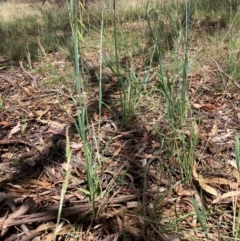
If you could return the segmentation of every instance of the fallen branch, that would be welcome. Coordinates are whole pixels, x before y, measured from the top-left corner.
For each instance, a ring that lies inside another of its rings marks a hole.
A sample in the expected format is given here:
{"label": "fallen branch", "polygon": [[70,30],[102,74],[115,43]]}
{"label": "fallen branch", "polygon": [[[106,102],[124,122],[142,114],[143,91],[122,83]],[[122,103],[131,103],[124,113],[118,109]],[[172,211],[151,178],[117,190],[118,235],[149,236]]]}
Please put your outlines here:
{"label": "fallen branch", "polygon": [[[9,220],[5,220],[6,223],[7,221],[7,226],[14,226],[29,223],[41,222],[46,221],[57,219],[58,214],[59,210],[59,206],[55,206],[55,207],[46,208],[44,211],[37,213],[27,215],[19,216],[12,218]],[[62,212],[61,218],[73,215],[79,214],[83,214],[84,212],[88,212],[92,210],[92,204],[88,204],[72,206],[73,207],[63,207]],[[102,200],[100,201],[95,203],[95,207],[99,207],[102,202],[104,202],[110,205],[129,201],[136,200],[137,197],[134,195],[127,195],[119,197],[118,197],[111,200],[111,202],[110,202],[106,200]]]}

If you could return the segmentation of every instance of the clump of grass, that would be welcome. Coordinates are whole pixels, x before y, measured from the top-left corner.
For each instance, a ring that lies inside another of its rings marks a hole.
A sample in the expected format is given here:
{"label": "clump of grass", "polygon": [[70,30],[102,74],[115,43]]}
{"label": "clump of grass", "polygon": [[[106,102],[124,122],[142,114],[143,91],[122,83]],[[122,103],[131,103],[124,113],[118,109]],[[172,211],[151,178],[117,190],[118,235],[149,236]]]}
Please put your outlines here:
{"label": "clump of grass", "polygon": [[238,30],[239,20],[239,11],[236,13],[234,8],[230,6],[229,11],[229,17],[228,17],[230,21],[229,36],[227,39],[229,39],[229,44],[230,54],[229,54],[227,59],[226,60],[228,68],[228,71],[233,78],[238,78],[240,71],[238,67],[240,63],[239,57],[240,39],[233,36],[237,33],[234,32],[236,31],[234,27],[236,26]]}
{"label": "clump of grass", "polygon": [[[156,7],[146,12],[146,18],[149,29],[149,39],[146,53],[144,53],[148,58],[146,72],[151,69],[153,65],[159,65],[159,70],[157,76],[157,85],[160,89],[162,94],[159,99],[165,98],[164,104],[159,101],[159,105],[166,105],[167,118],[169,131],[165,140],[165,147],[168,151],[168,156],[178,164],[181,175],[181,181],[187,184],[191,183],[191,177],[193,161],[195,156],[195,149],[198,139],[198,134],[195,121],[186,119],[190,113],[190,108],[188,98],[188,81],[187,77],[189,65],[188,55],[187,55],[189,23],[192,14],[188,5],[168,5],[165,9],[165,15]],[[100,184],[99,175],[96,171],[101,164],[101,160],[99,156],[99,139],[96,134],[89,132],[90,139],[95,139],[94,144],[89,139],[86,135],[85,128],[86,123],[89,124],[87,109],[82,97],[83,89],[84,89],[79,62],[82,39],[85,29],[80,26],[73,13],[73,0],[70,4],[71,13],[70,13],[75,64],[76,76],[76,82],[78,93],[77,107],[79,111],[78,114],[78,119],[75,124],[83,141],[83,147],[86,166],[88,189],[83,191],[89,198],[93,205],[93,214],[94,212],[94,201],[100,191]],[[143,85],[148,82],[148,73],[141,84],[135,72],[129,65],[123,78],[120,80],[121,106],[122,120],[123,126],[127,127],[134,117],[136,108]],[[111,11],[105,15],[106,11],[99,13],[97,20],[92,19],[94,15],[90,16],[90,22],[96,26],[101,26],[100,41],[100,59],[98,80],[99,86],[99,116],[101,119],[102,97],[102,89],[103,43],[104,39],[103,34],[105,26],[120,24],[124,21],[133,21],[137,19],[142,19],[142,12],[138,13],[134,12],[131,19],[130,9],[125,15],[117,16]],[[134,51],[128,46],[132,46],[127,41],[131,39],[131,29],[126,33],[130,36],[126,39],[124,34],[117,32],[116,26],[113,32],[115,40],[111,35],[111,39],[114,43],[111,47],[114,53],[113,61],[109,63],[112,70],[118,74],[123,71],[119,66],[119,57],[124,54],[131,51],[130,56],[135,50],[141,50],[137,45],[137,38],[133,45],[135,47]],[[195,205],[195,210],[203,231],[207,234],[206,221],[206,213]],[[157,220],[158,223],[161,218],[161,214],[156,214],[157,208],[166,195],[161,195],[153,204],[153,208],[149,218]],[[169,64],[173,71],[171,74],[175,77],[170,77],[166,70],[166,54],[170,54],[173,60]],[[53,28],[60,29],[68,29],[69,25],[62,26],[56,22]],[[47,23],[54,22],[55,18],[46,12]],[[68,162],[70,160],[71,152],[68,144],[66,153]],[[52,26],[47,24],[43,26],[50,34],[52,30]],[[147,190],[147,171],[146,169],[144,184],[144,191]],[[190,132],[190,136],[180,129],[185,126]],[[184,50],[183,56],[177,55],[180,48]],[[145,196],[142,203],[146,207],[148,203]],[[35,29],[33,28],[31,33],[35,36]],[[178,11],[175,17],[174,13],[176,7]],[[66,183],[69,178],[66,174]],[[62,196],[63,201],[64,191],[63,189]],[[59,45],[59,42],[55,42],[54,44]],[[163,21],[160,16],[164,16]],[[146,210],[143,214],[147,215]],[[85,25],[81,22],[81,26]],[[47,36],[46,41],[49,40]]]}
{"label": "clump of grass", "polygon": [[0,54],[10,59],[18,59],[26,55],[26,51],[31,51],[35,57],[36,57],[38,50],[38,45],[36,39],[34,42],[34,35],[38,36],[37,27],[36,29],[37,22],[37,18],[33,17],[34,16],[30,16],[23,19],[25,20],[19,21],[19,19],[12,20],[11,22],[4,24],[4,22],[1,22],[0,27],[0,33],[2,37],[2,40],[0,44]]}
{"label": "clump of grass", "polygon": [[[169,157],[178,163],[181,173],[182,181],[186,184],[191,184],[191,176],[195,147],[197,143],[197,135],[192,135],[188,139],[183,132],[181,132],[182,125],[189,126],[190,130],[193,128],[191,123],[187,123],[187,118],[189,110],[188,95],[188,82],[187,78],[188,68],[189,67],[187,51],[188,43],[189,19],[191,15],[189,4],[186,4],[185,9],[186,13],[182,12],[178,16],[178,18],[171,17],[170,14],[176,6],[174,5],[168,5],[167,11],[171,21],[171,25],[167,26],[162,25],[162,29],[166,28],[170,35],[164,35],[158,34],[165,31],[160,31],[159,32],[154,31],[154,27],[159,26],[155,23],[158,19],[154,21],[155,25],[147,18],[149,27],[155,48],[153,54],[155,63],[157,61],[160,68],[158,75],[159,80],[158,85],[165,99],[169,126],[171,135],[168,142]],[[171,49],[174,49],[173,65],[176,67],[173,70],[179,78],[175,80],[168,76],[165,70],[165,65],[163,61],[166,51]],[[178,55],[179,48],[184,49],[184,56],[182,57]],[[183,24],[182,15],[186,17],[185,21],[185,26],[180,26]],[[165,43],[171,44],[167,49]],[[164,43],[163,41],[164,37],[167,37]]]}
{"label": "clump of grass", "polygon": [[[100,1],[98,4],[98,9],[95,5],[94,9],[90,8],[88,14],[88,18],[83,19],[83,23],[91,28],[95,28],[99,26],[101,26],[101,21],[103,21],[104,25],[104,26],[108,27],[109,26],[113,26],[115,21],[120,25],[124,24],[125,23],[131,23],[136,21],[140,21],[144,20],[145,13],[144,6],[143,4],[133,5],[135,6],[129,6],[128,8],[122,7],[124,6],[123,4],[118,2],[116,4],[117,14],[115,17],[114,14],[113,3],[110,1],[106,3],[104,3]],[[101,9],[106,5],[104,19],[102,19],[101,13]],[[127,5],[129,4],[128,2]]]}
{"label": "clump of grass", "polygon": [[[66,8],[56,10],[54,6],[50,6],[46,9],[42,9],[36,5],[31,6],[30,4],[18,3],[18,7],[10,5],[12,3],[3,3],[0,9],[4,12],[0,26],[0,34],[1,38],[0,49],[0,55],[10,60],[17,60],[26,58],[30,53],[32,60],[36,60],[41,55],[41,51],[39,51],[39,41],[46,52],[59,50],[59,47],[66,45],[64,44],[69,40],[70,26],[67,20],[68,13]],[[15,12],[9,10],[10,6],[14,9],[20,10]]]}
{"label": "clump of grass", "polygon": [[237,12],[237,8],[239,5],[239,1],[237,0],[223,0],[215,1],[207,0],[203,0],[201,1],[197,1],[197,6],[198,10],[201,10],[206,13],[215,12],[221,12],[219,11],[229,12],[230,8],[233,8],[235,12],[236,10]]}
{"label": "clump of grass", "polygon": [[[96,144],[95,148],[94,148],[93,143],[89,143],[89,141],[86,135],[85,126],[86,123],[89,124],[88,115],[87,110],[86,103],[82,97],[82,94],[84,90],[84,85],[83,87],[81,68],[80,70],[79,61],[80,56],[79,47],[80,43],[82,43],[82,32],[79,32],[79,30],[84,29],[80,27],[84,25],[82,24],[81,19],[77,19],[75,8],[74,0],[70,0],[69,5],[69,14],[72,31],[73,46],[74,52],[74,61],[76,70],[76,83],[78,94],[77,106],[78,110],[78,120],[75,122],[76,128],[81,137],[83,144],[84,154],[86,166],[87,180],[88,186],[88,190],[84,190],[85,194],[87,194],[92,204],[92,211],[95,216],[95,198],[97,197],[99,189],[99,178],[97,172],[98,164],[94,158],[94,149],[96,148],[98,151],[99,147],[99,142],[97,141],[94,143]],[[99,101],[99,105],[101,108],[102,99],[100,94]],[[101,91],[101,77],[99,83]],[[101,117],[101,110],[99,115]],[[90,135],[93,136],[92,132]]]}
{"label": "clump of grass", "polygon": [[137,78],[134,71],[131,71],[127,76],[125,80],[122,79],[120,82],[121,88],[121,99],[120,97],[121,103],[121,114],[122,124],[125,128],[126,127],[130,124],[133,119],[135,115],[135,111],[137,107],[137,103],[139,99],[141,91],[141,86],[138,79]]}

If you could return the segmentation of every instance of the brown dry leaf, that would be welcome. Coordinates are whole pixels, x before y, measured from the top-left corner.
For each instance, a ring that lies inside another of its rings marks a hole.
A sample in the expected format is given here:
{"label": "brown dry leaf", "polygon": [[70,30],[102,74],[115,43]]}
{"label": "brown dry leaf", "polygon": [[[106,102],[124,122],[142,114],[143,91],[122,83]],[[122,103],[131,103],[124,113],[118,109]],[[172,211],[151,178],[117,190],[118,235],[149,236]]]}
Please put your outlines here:
{"label": "brown dry leaf", "polygon": [[155,142],[153,143],[152,144],[152,148],[157,148],[161,147],[161,146],[160,142]]}
{"label": "brown dry leaf", "polygon": [[29,95],[31,95],[31,93],[28,87],[20,87]]}
{"label": "brown dry leaf", "polygon": [[42,136],[41,138],[40,136],[39,140],[39,144],[43,146],[46,144]]}
{"label": "brown dry leaf", "polygon": [[[184,238],[184,240],[193,240],[193,238],[194,236],[196,240],[205,240],[206,234],[204,232],[198,231],[194,231],[192,230],[187,233],[185,233]],[[218,235],[216,234],[208,233],[208,240],[215,241],[219,241]]]}
{"label": "brown dry leaf", "polygon": [[114,99],[120,99],[121,97],[121,95],[119,94],[111,94],[110,97]]}
{"label": "brown dry leaf", "polygon": [[72,232],[74,231],[71,225],[65,225],[64,227],[62,222],[53,232],[44,237],[43,241],[50,241],[54,240],[54,238],[56,234],[59,235],[67,235]]}
{"label": "brown dry leaf", "polygon": [[66,163],[62,163],[61,165],[63,169],[67,171],[71,171],[72,169],[72,168],[71,164]]}
{"label": "brown dry leaf", "polygon": [[213,203],[211,204],[215,204],[218,203],[223,200],[227,198],[235,198],[239,196],[240,195],[240,191],[229,191],[231,192],[224,193],[224,194],[219,196],[211,202]]}
{"label": "brown dry leaf", "polygon": [[202,105],[195,103],[193,105],[194,108],[199,109],[203,106]]}
{"label": "brown dry leaf", "polygon": [[2,225],[3,227],[4,222],[7,218],[9,214],[9,210],[6,210],[4,213],[3,210],[0,218],[0,230],[2,230]]}
{"label": "brown dry leaf", "polygon": [[194,206],[192,200],[192,198],[190,197],[185,197],[181,198],[178,198],[176,202],[176,208],[178,203],[178,211],[182,212],[182,211],[190,213],[194,211]]}
{"label": "brown dry leaf", "polygon": [[47,110],[41,111],[43,110],[39,111],[34,111],[33,114],[35,118],[41,119],[43,115],[47,114],[49,112],[49,108],[45,109]]}
{"label": "brown dry leaf", "polygon": [[153,129],[152,131],[151,129],[150,136],[156,136],[157,135],[157,131]]}
{"label": "brown dry leaf", "polygon": [[186,130],[185,132],[184,130],[184,134],[189,137],[191,136],[191,131],[190,130]]}
{"label": "brown dry leaf", "polygon": [[238,183],[232,182],[228,180],[223,178],[213,177],[207,177],[209,178],[205,178],[205,183],[209,183],[223,185],[229,185],[231,189],[235,189],[238,188]]}
{"label": "brown dry leaf", "polygon": [[225,151],[233,148],[233,144],[225,143],[215,143],[211,141],[209,141],[208,144],[209,149],[213,154]]}
{"label": "brown dry leaf", "polygon": [[206,104],[204,105],[203,106],[202,104],[201,109],[209,111],[207,110],[215,110],[216,108],[214,105],[210,104]]}
{"label": "brown dry leaf", "polygon": [[116,215],[116,219],[118,226],[119,232],[122,232],[123,228],[123,226],[122,221],[118,215]]}
{"label": "brown dry leaf", "polygon": [[36,121],[41,123],[44,124],[48,125],[49,126],[54,129],[58,129],[63,130],[66,126],[66,124],[62,124],[56,121],[47,120],[43,120],[39,118],[37,118]]}
{"label": "brown dry leaf", "polygon": [[233,168],[234,166],[234,169],[238,169],[237,168],[236,160],[235,159],[231,159],[227,161],[229,165],[230,164]]}
{"label": "brown dry leaf", "polygon": [[83,144],[81,143],[72,142],[70,145],[70,147],[76,150],[80,150],[83,146]]}
{"label": "brown dry leaf", "polygon": [[[124,220],[124,228],[129,232],[135,236],[138,236],[141,232],[140,226],[139,223],[139,218],[137,217],[125,215]],[[122,222],[121,219],[120,221]]]}
{"label": "brown dry leaf", "polygon": [[189,88],[190,91],[193,96],[195,93],[195,88]]}
{"label": "brown dry leaf", "polygon": [[238,170],[234,169],[233,172],[233,176],[237,179],[237,183],[239,183],[240,181],[240,174]]}
{"label": "brown dry leaf", "polygon": [[189,190],[189,189],[187,190],[186,191],[180,183],[178,186],[176,186],[175,190],[178,195],[181,196],[191,196],[197,193],[197,191],[195,190]]}
{"label": "brown dry leaf", "polygon": [[193,135],[194,134],[195,135],[199,135],[199,128],[196,122],[193,122],[192,125],[192,129],[191,130],[187,130],[181,131],[180,129],[180,133],[184,133],[185,135],[189,137]]}
{"label": "brown dry leaf", "polygon": [[51,133],[55,135],[61,135],[65,136],[67,134],[65,133],[66,131],[62,129],[50,129],[45,133]]}
{"label": "brown dry leaf", "polygon": [[0,125],[4,126],[8,126],[9,124],[9,122],[7,121],[2,121],[1,120]]}
{"label": "brown dry leaf", "polygon": [[115,151],[113,154],[114,157],[116,157],[120,154],[122,147],[123,146],[119,146]]}
{"label": "brown dry leaf", "polygon": [[92,117],[94,121],[98,121],[99,120],[99,116],[95,111],[92,115]]}
{"label": "brown dry leaf", "polygon": [[150,125],[146,125],[144,126],[146,131],[148,132],[152,130],[150,129],[152,129]]}
{"label": "brown dry leaf", "polygon": [[204,139],[204,138],[208,137],[208,134],[204,132],[202,132],[199,136],[200,139]]}
{"label": "brown dry leaf", "polygon": [[135,201],[130,201],[132,202],[127,202],[127,206],[126,204],[127,209],[140,207],[141,206],[139,202]]}
{"label": "brown dry leaf", "polygon": [[3,154],[2,153],[1,158],[5,158],[10,160],[14,158],[15,155],[16,157],[16,153],[7,152]]}
{"label": "brown dry leaf", "polygon": [[37,227],[36,230],[37,231],[43,231],[47,229],[51,228],[55,226],[55,223],[51,222],[47,222],[47,223],[42,224]]}
{"label": "brown dry leaf", "polygon": [[19,121],[15,127],[13,127],[8,136],[9,139],[11,139],[13,134],[14,134],[20,131],[20,123]]}
{"label": "brown dry leaf", "polygon": [[76,191],[73,193],[75,197],[76,196],[79,200],[84,200],[85,197],[80,191]]}
{"label": "brown dry leaf", "polygon": [[197,182],[198,182],[202,189],[211,194],[214,196],[217,196],[218,198],[219,194],[218,191],[214,188],[210,187],[212,186],[207,185],[205,180],[202,175],[198,174],[197,175],[196,168],[196,162],[194,162],[193,169],[193,176]]}
{"label": "brown dry leaf", "polygon": [[70,116],[74,115],[73,114],[73,112],[70,106],[67,106],[65,109],[66,113]]}
{"label": "brown dry leaf", "polygon": [[226,143],[228,141],[229,137],[233,137],[232,136],[235,131],[236,130],[227,130],[227,133],[225,134],[221,134],[223,135],[216,136],[211,139],[212,142],[217,143],[217,142],[220,143]]}
{"label": "brown dry leaf", "polygon": [[193,122],[193,131],[194,135],[198,135],[199,133],[199,128],[196,122]]}
{"label": "brown dry leaf", "polygon": [[216,122],[215,122],[212,128],[210,133],[209,134],[210,137],[212,137],[216,135],[218,130],[218,126]]}
{"label": "brown dry leaf", "polygon": [[38,186],[46,188],[51,188],[53,187],[49,182],[37,180],[31,179],[29,180],[24,181],[26,182],[20,182],[21,186],[22,186],[26,189],[27,189],[31,186],[36,187],[40,187]]}

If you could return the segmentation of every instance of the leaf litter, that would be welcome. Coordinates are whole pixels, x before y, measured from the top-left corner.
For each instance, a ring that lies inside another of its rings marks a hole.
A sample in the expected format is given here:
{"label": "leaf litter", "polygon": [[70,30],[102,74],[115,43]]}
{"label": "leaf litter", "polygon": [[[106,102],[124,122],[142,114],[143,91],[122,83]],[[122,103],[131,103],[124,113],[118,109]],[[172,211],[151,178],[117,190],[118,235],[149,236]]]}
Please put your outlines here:
{"label": "leaf litter", "polygon": [[[199,138],[193,170],[194,184],[189,189],[178,182],[178,177],[170,174],[167,167],[171,164],[160,150],[161,145],[156,134],[151,128],[151,124],[165,126],[164,115],[159,116],[159,112],[165,113],[163,109],[150,112],[143,102],[138,108],[150,113],[145,117],[136,115],[133,124],[127,129],[122,128],[109,110],[104,110],[100,125],[100,143],[102,163],[97,171],[101,176],[101,188],[105,193],[104,197],[97,197],[94,204],[98,209],[98,215],[92,220],[90,215],[92,206],[87,197],[86,169],[82,143],[69,115],[77,111],[66,88],[47,90],[42,83],[45,77],[29,75],[21,63],[14,76],[6,70],[0,75],[3,84],[0,88],[2,96],[7,92],[9,97],[4,100],[4,107],[0,111],[1,115],[0,126],[1,131],[0,146],[1,161],[0,168],[1,238],[16,239],[22,233],[22,240],[30,240],[37,237],[47,240],[53,239],[59,204],[61,191],[67,168],[64,155],[66,144],[65,129],[69,126],[69,136],[73,153],[70,165],[71,175],[64,201],[61,224],[55,231],[61,237],[78,234],[77,227],[81,224],[82,240],[120,240],[124,233],[131,240],[143,239],[147,234],[164,241],[177,240],[191,240],[194,236],[204,241],[205,235],[199,229],[199,225],[193,205],[192,198],[196,200],[200,210],[213,207],[218,204],[218,210],[215,214],[219,220],[225,220],[223,224],[224,228],[215,225],[214,217],[209,214],[206,219],[210,227],[208,236],[209,240],[218,240],[218,234],[223,231],[226,236],[232,235],[233,202],[238,199],[239,174],[235,167],[229,163],[233,156],[234,140],[238,121],[236,105],[237,101],[224,94],[218,94],[213,87],[219,67],[205,66],[198,71],[189,74],[190,89],[193,94],[191,98],[193,109],[201,113],[200,123],[193,123],[193,131]],[[99,123],[95,95],[88,100],[90,117],[93,123],[85,129],[96,134]],[[161,217],[156,224],[149,217],[153,213]],[[180,128],[180,132],[189,137],[192,131]],[[172,229],[174,221],[178,223],[177,229]],[[109,69],[107,69],[107,79],[111,78]],[[108,92],[115,85],[109,85]],[[90,135],[88,135],[89,142],[93,142]],[[37,79],[39,84],[31,84]],[[161,230],[169,224],[169,229]],[[108,95],[114,95],[116,90]],[[155,201],[160,197],[160,202]],[[13,227],[18,227],[13,232]]]}

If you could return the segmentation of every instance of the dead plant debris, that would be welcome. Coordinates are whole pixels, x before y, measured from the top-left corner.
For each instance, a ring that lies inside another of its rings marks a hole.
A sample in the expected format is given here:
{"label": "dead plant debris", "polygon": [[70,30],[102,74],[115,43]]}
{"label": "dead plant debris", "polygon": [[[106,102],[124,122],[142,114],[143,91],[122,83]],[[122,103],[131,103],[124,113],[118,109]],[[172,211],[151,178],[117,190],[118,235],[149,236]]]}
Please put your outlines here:
{"label": "dead plant debris", "polygon": [[[0,133],[0,213],[1,240],[32,240],[37,237],[43,240],[51,240],[56,233],[60,237],[74,237],[77,233],[84,240],[121,240],[124,235],[129,240],[146,240],[151,236],[156,240],[169,241],[190,240],[194,237],[204,241],[205,234],[198,229],[200,225],[195,214],[192,198],[196,198],[199,209],[216,207],[215,217],[208,215],[208,222],[212,222],[208,236],[209,240],[218,240],[218,233],[231,236],[234,205],[239,205],[238,200],[239,173],[231,161],[233,157],[234,139],[239,121],[238,99],[228,94],[226,89],[216,92],[214,86],[219,72],[232,81],[238,90],[238,86],[230,76],[226,75],[218,63],[214,60],[215,66],[205,66],[188,76],[190,86],[192,106],[197,115],[202,114],[199,123],[194,123],[194,131],[200,136],[193,173],[194,185],[187,187],[178,182],[178,175],[173,176],[167,171],[171,161],[159,150],[161,146],[155,131],[151,129],[151,120],[159,121],[164,127],[164,117],[158,117],[159,113],[151,112],[145,119],[137,116],[128,129],[124,129],[108,109],[103,109],[100,126],[100,133],[97,132],[99,124],[98,108],[96,104],[98,93],[97,89],[88,101],[91,124],[86,129],[88,141],[94,143],[93,137],[97,135],[100,139],[100,154],[102,162],[97,171],[101,176],[100,191],[105,193],[104,198],[96,198],[94,205],[97,213],[93,220],[91,214],[93,207],[86,195],[87,186],[85,165],[82,141],[69,114],[73,116],[78,112],[71,98],[75,93],[67,88],[47,90],[41,82],[45,77],[34,77],[22,64],[12,72],[5,70],[0,75],[1,86]],[[67,168],[65,163],[66,131],[67,127],[72,153],[70,167],[71,175],[64,201],[60,226],[56,227],[61,192]],[[116,77],[110,78],[111,71],[107,68],[108,82],[104,88],[112,93],[108,97],[117,93]],[[168,230],[161,230],[167,223],[178,222],[178,230],[172,230],[170,225]],[[154,213],[162,217],[157,223],[152,222],[149,218]],[[224,228],[214,223],[215,219],[224,220]],[[182,127],[180,131],[187,136],[191,135],[190,131]],[[92,60],[90,70],[97,71],[97,67]],[[144,103],[140,106],[141,110],[147,109]],[[204,191],[200,196],[199,188]],[[156,203],[160,195],[162,200]],[[76,227],[81,226],[81,233]],[[92,58],[89,54],[86,58]],[[91,82],[91,88],[95,87]],[[159,123],[153,123],[158,127]]]}

